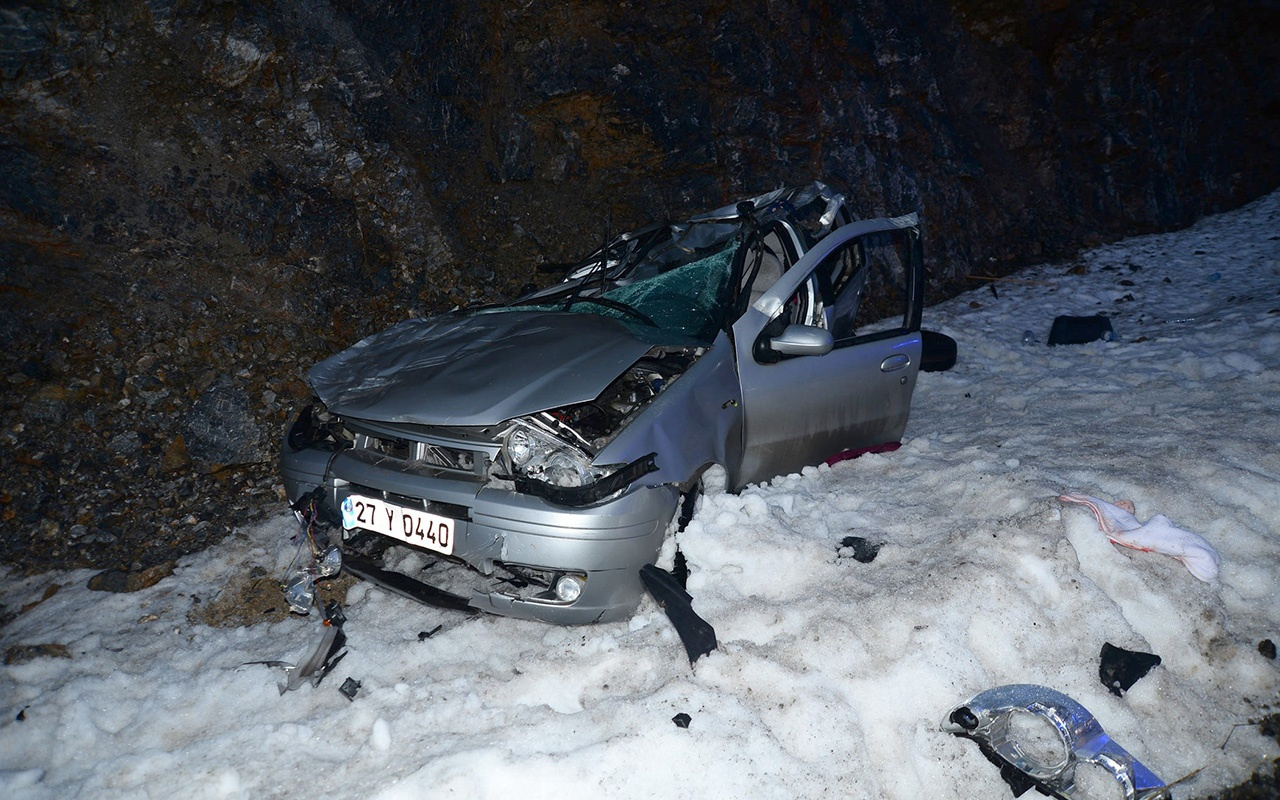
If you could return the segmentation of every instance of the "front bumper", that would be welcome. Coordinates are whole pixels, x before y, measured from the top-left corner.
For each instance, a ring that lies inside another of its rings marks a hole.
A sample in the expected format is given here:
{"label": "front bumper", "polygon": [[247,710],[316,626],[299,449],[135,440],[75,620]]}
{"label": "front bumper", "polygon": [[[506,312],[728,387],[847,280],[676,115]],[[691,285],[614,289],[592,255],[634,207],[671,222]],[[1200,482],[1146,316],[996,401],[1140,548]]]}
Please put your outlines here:
{"label": "front bumper", "polygon": [[[645,592],[638,573],[643,566],[654,562],[680,498],[676,488],[664,485],[650,487],[637,483],[615,498],[587,507],[561,507],[541,498],[494,485],[479,478],[429,468],[409,469],[360,450],[292,449],[286,444],[282,457],[282,474],[291,502],[318,488],[323,488],[322,518],[339,520],[338,508],[347,496],[357,492],[455,519],[453,558],[474,569],[475,584],[467,599],[469,606],[489,613],[561,624],[580,624],[623,619],[633,612]],[[502,565],[551,573],[574,573],[587,576],[579,598],[570,603],[524,594],[491,578]]]}

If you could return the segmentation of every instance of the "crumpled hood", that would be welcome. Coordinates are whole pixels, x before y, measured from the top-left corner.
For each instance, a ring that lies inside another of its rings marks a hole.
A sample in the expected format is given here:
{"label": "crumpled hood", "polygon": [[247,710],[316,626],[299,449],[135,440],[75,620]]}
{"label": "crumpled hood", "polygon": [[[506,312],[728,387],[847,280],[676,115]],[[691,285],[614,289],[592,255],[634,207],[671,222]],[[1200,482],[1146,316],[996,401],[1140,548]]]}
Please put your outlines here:
{"label": "crumpled hood", "polygon": [[594,314],[516,311],[408,320],[370,337],[311,368],[310,381],[320,399],[337,415],[382,422],[464,426],[490,425],[523,415],[592,400],[651,347],[621,322]]}

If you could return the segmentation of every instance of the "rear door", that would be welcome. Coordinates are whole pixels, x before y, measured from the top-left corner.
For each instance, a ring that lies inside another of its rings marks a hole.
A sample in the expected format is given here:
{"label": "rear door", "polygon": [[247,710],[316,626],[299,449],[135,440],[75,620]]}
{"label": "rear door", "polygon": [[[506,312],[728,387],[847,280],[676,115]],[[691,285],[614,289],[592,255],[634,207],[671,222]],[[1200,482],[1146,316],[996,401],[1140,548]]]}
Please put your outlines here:
{"label": "rear door", "polygon": [[752,303],[732,327],[743,404],[743,462],[729,480],[735,488],[792,472],[847,450],[899,441],[908,421],[912,393],[920,364],[923,271],[918,223],[914,214],[905,217],[851,222],[825,237]]}

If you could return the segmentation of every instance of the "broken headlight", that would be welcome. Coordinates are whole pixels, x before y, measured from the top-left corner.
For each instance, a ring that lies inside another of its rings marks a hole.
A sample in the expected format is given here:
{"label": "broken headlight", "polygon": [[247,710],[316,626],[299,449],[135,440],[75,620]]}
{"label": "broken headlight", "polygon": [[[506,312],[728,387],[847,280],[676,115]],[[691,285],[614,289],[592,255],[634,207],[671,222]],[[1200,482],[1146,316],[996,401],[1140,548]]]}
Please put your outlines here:
{"label": "broken headlight", "polygon": [[289,426],[286,433],[286,442],[292,450],[297,451],[311,447],[329,450],[340,450],[351,446],[354,440],[354,434],[344,426],[340,417],[330,412],[326,406],[317,398],[313,397],[309,403],[301,408]]}
{"label": "broken headlight", "polygon": [[505,437],[502,454],[513,475],[532,479],[558,487],[570,488],[587,485],[605,476],[609,471],[592,466],[590,457],[583,451],[549,430],[547,426],[535,419],[523,419],[515,422]]}

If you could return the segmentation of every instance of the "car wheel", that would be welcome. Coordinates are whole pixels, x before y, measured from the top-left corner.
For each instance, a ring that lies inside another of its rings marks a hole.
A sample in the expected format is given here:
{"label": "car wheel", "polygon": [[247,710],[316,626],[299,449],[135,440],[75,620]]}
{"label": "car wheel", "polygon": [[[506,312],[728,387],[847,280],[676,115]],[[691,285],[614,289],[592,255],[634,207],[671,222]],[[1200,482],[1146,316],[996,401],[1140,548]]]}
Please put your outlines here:
{"label": "car wheel", "polygon": [[934,372],[950,370],[955,364],[957,359],[957,342],[949,336],[938,332],[927,330],[922,330],[922,356],[920,370],[927,372]]}

